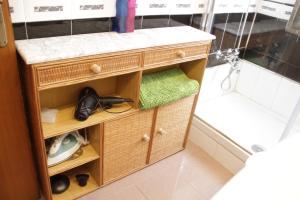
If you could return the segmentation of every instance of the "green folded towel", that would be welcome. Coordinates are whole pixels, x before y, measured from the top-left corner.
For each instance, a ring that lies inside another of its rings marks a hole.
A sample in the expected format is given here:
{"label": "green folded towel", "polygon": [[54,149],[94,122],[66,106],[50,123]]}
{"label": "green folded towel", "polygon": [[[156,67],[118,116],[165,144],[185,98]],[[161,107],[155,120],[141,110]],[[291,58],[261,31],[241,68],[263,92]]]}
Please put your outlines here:
{"label": "green folded towel", "polygon": [[169,103],[185,97],[190,96],[197,93],[199,89],[199,83],[196,81],[188,78],[182,70],[178,68],[167,70],[144,75],[142,79],[141,89],[140,96],[140,105],[141,109],[147,109],[155,107]]}

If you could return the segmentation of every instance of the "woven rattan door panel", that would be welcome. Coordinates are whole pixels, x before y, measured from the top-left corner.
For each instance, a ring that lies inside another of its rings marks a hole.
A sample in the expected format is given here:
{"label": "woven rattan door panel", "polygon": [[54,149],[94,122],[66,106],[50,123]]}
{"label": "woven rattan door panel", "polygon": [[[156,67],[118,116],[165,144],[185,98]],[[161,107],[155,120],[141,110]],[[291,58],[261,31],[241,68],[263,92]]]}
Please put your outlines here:
{"label": "woven rattan door panel", "polygon": [[121,177],[127,175],[132,172],[145,166],[147,157],[148,150],[153,118],[153,110],[149,110],[147,111],[143,111],[125,118],[118,119],[104,124],[104,151],[103,174],[103,180],[104,184]]}
{"label": "woven rattan door panel", "polygon": [[95,59],[91,60],[65,64],[58,64],[53,66],[47,67],[41,67],[37,68],[37,75],[39,87],[70,81],[81,79],[85,80],[88,79],[100,77],[108,74],[111,76],[121,72],[133,71],[134,69],[138,69],[141,65],[141,54],[129,54],[129,55],[104,58]]}
{"label": "woven rattan door panel", "polygon": [[208,45],[204,44],[196,44],[185,46],[184,45],[181,47],[167,48],[155,50],[145,52],[144,61],[144,67],[147,68],[155,67],[159,65],[175,64],[178,63],[190,60],[199,59],[203,58],[208,56],[207,55]]}
{"label": "woven rattan door panel", "polygon": [[175,153],[183,149],[183,144],[191,113],[195,97],[191,95],[191,97],[186,98],[170,104],[162,107],[159,107],[157,115],[156,124],[156,129],[154,133],[154,137],[153,141],[151,154],[150,159],[150,163],[153,163]]}

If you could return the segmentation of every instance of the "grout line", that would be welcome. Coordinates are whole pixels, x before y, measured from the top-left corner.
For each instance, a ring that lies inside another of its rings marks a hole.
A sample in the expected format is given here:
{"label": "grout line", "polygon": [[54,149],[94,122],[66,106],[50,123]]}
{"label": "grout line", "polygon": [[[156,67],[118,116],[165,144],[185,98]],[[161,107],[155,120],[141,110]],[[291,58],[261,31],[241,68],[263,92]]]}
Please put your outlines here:
{"label": "grout line", "polygon": [[148,198],[148,196],[143,192],[139,186],[135,184],[135,186],[137,189],[142,195],[146,200],[150,200],[152,199]]}
{"label": "grout line", "polygon": [[72,19],[70,20],[71,26],[70,25],[71,30],[71,35],[73,35],[73,20]]}
{"label": "grout line", "polygon": [[25,7],[25,0],[22,0],[22,5],[23,3],[22,7],[24,18],[25,29],[26,37],[27,41],[29,39],[28,32],[27,23],[27,19]]}
{"label": "grout line", "polygon": [[222,48],[224,38],[226,29],[227,29],[228,19],[229,21],[229,15],[231,14],[227,13],[227,16],[224,29],[222,36],[221,41],[219,48],[220,51]]}
{"label": "grout line", "polygon": [[248,13],[249,12],[245,13],[245,17],[242,28],[241,29],[240,37],[239,41],[237,49],[238,48],[240,48],[243,36],[246,24],[248,17]]}
{"label": "grout line", "polygon": [[113,30],[113,19],[111,16],[109,19],[109,25],[108,29],[110,29],[107,31],[112,32]]}
{"label": "grout line", "polygon": [[141,16],[140,29],[144,28],[143,27],[143,24],[144,16]]}
{"label": "grout line", "polygon": [[243,13],[241,18],[240,21],[237,34],[234,45],[234,48],[240,48],[238,47],[240,46],[236,47],[236,45],[237,41],[239,37],[239,33],[240,34],[242,35],[240,36],[241,38],[243,33],[242,32],[243,27],[242,29],[242,22],[244,18],[244,14],[246,13]]}
{"label": "grout line", "polygon": [[28,35],[27,22],[24,22],[25,26],[25,32],[27,41],[29,39]]}
{"label": "grout line", "polygon": [[190,22],[189,26],[192,26],[193,25],[194,15],[193,13],[190,18]]}

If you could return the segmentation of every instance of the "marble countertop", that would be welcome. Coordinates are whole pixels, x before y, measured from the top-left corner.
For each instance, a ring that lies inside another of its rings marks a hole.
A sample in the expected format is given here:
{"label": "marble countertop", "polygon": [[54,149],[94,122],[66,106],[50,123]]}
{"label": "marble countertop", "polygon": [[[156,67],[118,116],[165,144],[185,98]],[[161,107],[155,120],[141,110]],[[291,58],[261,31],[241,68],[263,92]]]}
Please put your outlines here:
{"label": "marble countertop", "polygon": [[159,46],[193,42],[210,41],[215,39],[215,36],[210,34],[188,26],[183,26],[179,27],[172,27],[136,30],[132,33],[123,33],[121,34],[114,32],[97,33],[76,35],[44,38],[24,40],[19,40],[15,41],[17,50],[27,65],[46,62],[79,57],[88,56],[106,53],[111,53],[121,51],[132,50],[142,48],[146,48]]}

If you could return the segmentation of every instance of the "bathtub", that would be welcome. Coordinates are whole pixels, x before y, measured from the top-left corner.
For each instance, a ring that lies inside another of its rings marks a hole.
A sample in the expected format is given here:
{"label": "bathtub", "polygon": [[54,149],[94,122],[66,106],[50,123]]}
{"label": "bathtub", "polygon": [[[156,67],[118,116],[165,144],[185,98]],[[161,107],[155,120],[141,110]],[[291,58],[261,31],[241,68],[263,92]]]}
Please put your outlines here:
{"label": "bathtub", "polygon": [[[221,89],[221,83],[228,73],[230,65],[226,64],[206,69],[196,110],[194,119],[192,124],[190,136],[191,140],[196,143],[227,168],[234,173],[238,172],[244,165],[249,156],[256,152],[263,151],[272,147],[277,144],[285,128],[290,115],[294,108],[300,95],[300,85],[295,82],[245,60],[242,60],[239,65],[240,69],[238,73],[234,73],[231,79],[232,86],[229,90],[225,91]],[[300,133],[300,127],[295,126],[292,130],[292,134]],[[300,119],[297,119],[297,124],[300,125]]]}
{"label": "bathtub", "polygon": [[300,182],[300,164],[299,160],[300,150],[300,134],[289,137],[278,145],[271,147],[266,151],[261,153],[256,154],[248,160],[244,169],[243,169],[237,174],[219,191],[215,195],[211,200],[251,200],[255,199],[262,200],[285,200],[283,199],[292,200],[300,200],[300,194],[299,186]]}

